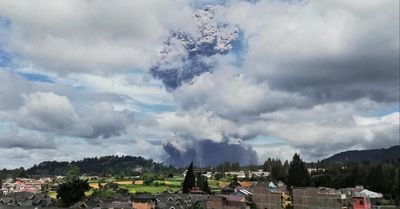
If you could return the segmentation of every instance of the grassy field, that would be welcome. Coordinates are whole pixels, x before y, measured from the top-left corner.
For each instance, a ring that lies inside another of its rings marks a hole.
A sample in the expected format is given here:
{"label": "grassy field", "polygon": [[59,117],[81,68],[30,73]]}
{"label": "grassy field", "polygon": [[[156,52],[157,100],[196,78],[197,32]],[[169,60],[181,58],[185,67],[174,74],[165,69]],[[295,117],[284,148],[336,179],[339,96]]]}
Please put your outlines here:
{"label": "grassy field", "polygon": [[[143,192],[147,192],[153,194],[159,194],[166,191],[175,192],[181,190],[181,183],[184,179],[181,177],[173,177],[175,178],[170,178],[163,180],[156,180],[150,185],[137,184],[133,184],[133,180],[115,181],[116,180],[107,179],[106,182],[111,182],[116,183],[121,187],[119,188],[124,188],[128,189],[129,193]],[[224,187],[228,186],[230,182],[224,179],[220,180],[214,180],[210,179],[209,182],[210,189],[214,192],[219,191]],[[92,189],[84,194],[87,196],[91,196],[93,189],[99,189],[99,183],[95,181],[91,181],[89,185]],[[52,191],[48,194],[52,197],[55,198],[57,195],[55,191]],[[105,183],[101,183],[101,185],[105,185]]]}
{"label": "grassy field", "polygon": [[149,185],[151,186],[141,185],[134,185],[133,187],[129,187],[129,193],[146,192],[153,194],[159,194],[166,191],[170,191],[172,192],[179,191],[180,189],[180,188],[165,186],[155,186]]}

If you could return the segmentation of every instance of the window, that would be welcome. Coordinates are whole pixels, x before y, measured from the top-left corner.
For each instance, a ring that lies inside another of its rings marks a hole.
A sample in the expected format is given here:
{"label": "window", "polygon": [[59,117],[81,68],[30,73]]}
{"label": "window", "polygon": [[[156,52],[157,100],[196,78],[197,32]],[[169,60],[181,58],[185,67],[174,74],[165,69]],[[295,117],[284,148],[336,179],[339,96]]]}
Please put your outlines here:
{"label": "window", "polygon": [[364,205],[364,201],[362,199],[360,202],[360,205]]}

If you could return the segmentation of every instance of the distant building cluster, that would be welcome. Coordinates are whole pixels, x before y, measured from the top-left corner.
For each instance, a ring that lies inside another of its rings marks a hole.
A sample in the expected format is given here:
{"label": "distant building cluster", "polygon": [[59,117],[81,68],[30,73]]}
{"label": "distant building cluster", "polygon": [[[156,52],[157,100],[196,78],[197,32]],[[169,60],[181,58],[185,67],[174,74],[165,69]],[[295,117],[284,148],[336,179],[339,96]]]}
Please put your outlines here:
{"label": "distant building cluster", "polygon": [[34,208],[49,207],[54,205],[54,203],[52,199],[46,194],[41,193],[23,192],[17,192],[13,193],[10,193],[6,195],[2,195],[0,198],[0,208]]}
{"label": "distant building cluster", "polygon": [[[244,179],[252,176],[257,177],[262,177],[262,176],[266,177],[270,176],[270,173],[262,170],[261,168],[260,170],[256,171],[235,171],[223,172],[226,174],[224,175],[233,176],[237,176],[237,178],[242,179]],[[216,172],[211,172],[209,171],[202,174],[208,178],[215,176]],[[188,171],[185,171],[182,175],[183,177],[186,176],[186,172]],[[201,171],[203,170],[198,170]]]}
{"label": "distant building cluster", "polygon": [[[377,198],[380,194],[365,190],[359,187],[359,188],[329,189],[331,188],[293,188],[293,203],[294,209],[336,209],[340,208],[345,209],[351,208],[356,209],[371,209],[371,198]],[[372,197],[371,194],[375,194]]]}
{"label": "distant building cluster", "polygon": [[3,184],[0,189],[0,193],[5,194],[13,193],[18,192],[25,192],[36,193],[40,191],[43,185],[51,181],[53,179],[49,178],[32,179],[30,178],[16,178],[15,181],[13,179],[9,178],[4,181]]}
{"label": "distant building cluster", "polygon": [[246,173],[245,171],[231,172],[225,172],[226,175],[235,176],[236,176],[241,179],[242,179],[253,176],[258,177],[265,176],[263,177],[267,177],[271,174],[268,172],[264,171],[260,169],[261,170],[255,171],[249,171]]}
{"label": "distant building cluster", "polygon": [[[238,181],[236,186],[229,185],[217,194],[209,195],[194,187],[189,194],[175,193],[164,193],[157,195],[153,195],[146,193],[138,193],[132,196],[127,194],[110,199],[87,199],[74,204],[69,208],[80,209],[160,209],[248,209],[256,207],[258,209],[372,209],[374,200],[382,198],[382,194],[367,190],[360,186],[352,188],[330,189],[332,188],[297,187],[289,189],[282,181],[256,182],[258,181]],[[44,207],[49,209],[53,208],[57,208],[55,200],[51,198],[46,194],[40,192],[41,186],[51,180],[49,177],[36,180],[32,179],[17,179],[13,182],[10,178],[3,182],[2,193],[0,196],[0,209],[36,209]],[[230,175],[236,175],[240,173],[233,173]],[[262,173],[258,175],[266,175]]]}

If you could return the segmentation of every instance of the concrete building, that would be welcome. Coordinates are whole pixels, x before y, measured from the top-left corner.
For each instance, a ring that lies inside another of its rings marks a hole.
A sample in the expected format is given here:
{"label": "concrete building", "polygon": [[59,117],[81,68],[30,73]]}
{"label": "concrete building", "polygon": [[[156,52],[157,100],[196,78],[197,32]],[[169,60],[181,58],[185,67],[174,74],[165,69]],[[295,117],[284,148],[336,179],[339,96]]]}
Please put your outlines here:
{"label": "concrete building", "polygon": [[[262,182],[264,183],[259,183],[255,186],[253,188],[253,196],[252,198],[258,209],[279,209],[288,207],[292,205],[291,198],[291,196],[285,191],[285,187],[277,187],[274,184],[270,182]],[[272,188],[270,185],[274,185]]]}
{"label": "concrete building", "polygon": [[249,209],[250,207],[246,205],[246,202],[245,197],[241,196],[233,195],[218,195],[214,196],[210,196],[210,197],[207,203],[207,209]]}
{"label": "concrete building", "polygon": [[333,189],[321,188],[293,188],[293,205],[294,209],[347,209],[346,195],[337,190]]}

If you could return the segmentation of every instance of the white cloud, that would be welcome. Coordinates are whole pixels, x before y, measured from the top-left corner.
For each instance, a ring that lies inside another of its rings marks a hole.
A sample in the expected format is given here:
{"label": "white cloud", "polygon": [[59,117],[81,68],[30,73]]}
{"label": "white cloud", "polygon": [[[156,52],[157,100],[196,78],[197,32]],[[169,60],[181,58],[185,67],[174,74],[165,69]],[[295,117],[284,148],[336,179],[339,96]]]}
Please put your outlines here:
{"label": "white cloud", "polygon": [[223,117],[237,119],[256,116],[264,112],[272,111],[289,106],[300,107],[307,106],[309,102],[304,98],[298,95],[286,92],[274,91],[270,90],[266,84],[260,84],[254,83],[239,74],[235,75],[234,70],[227,70],[221,69],[212,73],[204,73],[194,80],[192,84],[188,84],[179,89],[174,92],[174,97],[182,109],[187,110],[199,108],[204,108],[208,111],[211,111]]}
{"label": "white cloud", "polygon": [[265,127],[265,133],[284,140],[289,144],[302,150],[306,155],[310,159],[320,158],[344,150],[353,148],[362,149],[366,149],[392,146],[398,144],[399,136],[399,113],[397,112],[382,116],[371,117],[358,115],[356,109],[357,107],[350,103],[339,103],[335,104],[330,104],[315,106],[314,108],[305,110],[292,110],[282,111],[263,115],[266,120]]}
{"label": "white cloud", "polygon": [[157,120],[160,129],[174,133],[173,137],[192,139],[200,140],[205,139],[209,139],[218,142],[224,141],[224,135],[229,133],[237,127],[233,122],[221,118],[215,115],[211,112],[207,112],[202,110],[198,110],[196,111],[179,114],[180,113],[165,113],[160,116]]}
{"label": "white cloud", "polygon": [[130,1],[120,0],[111,2],[103,1],[88,1],[67,0],[58,2],[38,1],[27,1],[23,2],[9,1],[1,1],[0,6],[0,13],[11,21],[5,44],[5,49],[9,52],[19,55],[24,61],[41,66],[41,69],[67,73],[73,71],[92,71],[133,68],[145,69],[149,67],[153,61],[153,55],[162,41],[168,34],[170,29],[184,28],[191,31],[192,26],[191,9],[186,1],[177,0],[173,2],[159,1]]}
{"label": "white cloud", "polygon": [[19,110],[17,117],[17,123],[21,126],[25,128],[48,132],[52,132],[61,134],[78,135],[84,134],[84,133],[88,128],[85,124],[81,123],[80,119],[73,106],[67,97],[57,95],[51,92],[37,92],[26,96],[24,104]]}
{"label": "white cloud", "polygon": [[248,77],[262,83],[267,82],[272,89],[294,92],[298,92],[309,97],[324,101],[350,100],[368,97],[376,101],[398,101],[398,89],[393,88],[399,81],[398,62],[393,61],[398,59],[399,53],[399,24],[398,1],[375,1],[351,2],[339,0],[335,1],[307,1],[303,3],[290,4],[283,1],[260,1],[254,4],[246,2],[233,3],[230,7],[227,7],[221,17],[231,24],[238,24],[244,34],[244,39],[247,44],[247,52],[244,56],[243,69]]}
{"label": "white cloud", "polygon": [[64,136],[68,136],[88,138],[99,138],[97,137],[107,138],[121,135],[125,130],[128,125],[133,123],[133,112],[126,110],[118,111],[114,110],[113,106],[108,102],[95,103],[94,105],[89,107],[81,106],[77,109],[75,108],[67,97],[58,95],[51,92],[36,92],[26,96],[24,105],[19,109],[15,120],[18,125],[24,128]]}

